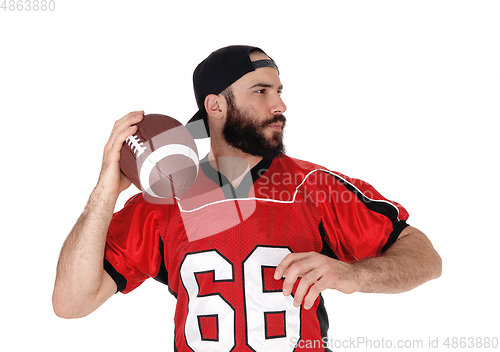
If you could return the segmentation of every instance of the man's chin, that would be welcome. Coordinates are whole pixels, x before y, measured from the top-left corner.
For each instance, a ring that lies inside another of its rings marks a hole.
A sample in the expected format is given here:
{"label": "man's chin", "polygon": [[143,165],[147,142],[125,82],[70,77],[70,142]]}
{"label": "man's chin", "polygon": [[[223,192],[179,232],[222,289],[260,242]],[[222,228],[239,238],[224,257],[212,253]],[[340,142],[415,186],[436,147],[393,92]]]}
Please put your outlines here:
{"label": "man's chin", "polygon": [[283,137],[283,131],[281,130],[277,130],[273,128],[269,127],[268,127],[264,129],[263,134],[265,137],[268,143],[273,143],[273,144],[281,142]]}

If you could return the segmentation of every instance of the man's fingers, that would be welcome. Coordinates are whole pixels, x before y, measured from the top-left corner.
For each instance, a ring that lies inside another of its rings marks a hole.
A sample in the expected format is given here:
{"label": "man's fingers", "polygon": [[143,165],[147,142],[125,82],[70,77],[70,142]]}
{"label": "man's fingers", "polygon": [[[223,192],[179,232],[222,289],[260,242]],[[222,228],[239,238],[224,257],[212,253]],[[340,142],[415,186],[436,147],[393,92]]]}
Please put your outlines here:
{"label": "man's fingers", "polygon": [[284,258],[276,268],[275,272],[274,277],[277,280],[281,279],[284,276],[288,274],[288,270],[294,263],[302,260],[311,254],[307,253],[290,253]]}
{"label": "man's fingers", "polygon": [[117,153],[120,151],[124,141],[137,130],[136,124],[142,120],[144,116],[144,111],[137,111],[135,112],[131,112],[115,122],[114,126],[109,139],[105,147],[105,154],[112,154],[116,157]]}
{"label": "man's fingers", "polygon": [[130,180],[126,178],[120,170],[120,165],[119,165],[121,149],[126,138],[134,133],[138,129],[135,125],[143,119],[144,113],[143,111],[137,111],[135,112],[131,112],[115,122],[109,138],[104,148],[102,163],[98,184],[110,194],[116,196],[118,195],[131,184]]}
{"label": "man's fingers", "polygon": [[310,272],[302,276],[295,292],[294,299],[294,306],[299,307],[302,302],[308,291],[310,287],[315,285],[321,277],[321,273],[317,270],[311,270]]}
{"label": "man's fingers", "polygon": [[293,253],[286,256],[283,260],[278,266],[275,273],[275,278],[278,277],[279,279],[285,276],[285,279],[283,283],[283,292],[286,297],[291,294],[295,283],[298,278],[304,276],[312,270],[313,270],[315,266],[313,258],[314,258],[314,252],[309,253]]}
{"label": "man's fingers", "polygon": [[122,143],[131,133],[130,131],[130,127],[136,124],[142,120],[144,116],[144,111],[135,111],[137,112],[132,112],[126,115],[116,122],[113,129],[112,133],[112,137],[113,137]]}
{"label": "man's fingers", "polygon": [[322,281],[317,282],[311,286],[306,296],[303,301],[303,305],[305,309],[310,309],[314,304],[314,303],[319,296],[319,294],[327,288],[329,288],[322,284]]}
{"label": "man's fingers", "polygon": [[353,268],[350,264],[341,262],[315,252],[307,253],[292,253],[286,256],[283,260],[277,267],[275,273],[275,278],[280,279],[285,276],[283,283],[283,294],[286,296],[290,295],[298,278],[301,278],[294,293],[294,304],[297,308],[302,303],[305,309],[310,309],[321,292],[328,288],[333,288],[345,293],[351,293],[356,291],[357,284],[353,272]]}

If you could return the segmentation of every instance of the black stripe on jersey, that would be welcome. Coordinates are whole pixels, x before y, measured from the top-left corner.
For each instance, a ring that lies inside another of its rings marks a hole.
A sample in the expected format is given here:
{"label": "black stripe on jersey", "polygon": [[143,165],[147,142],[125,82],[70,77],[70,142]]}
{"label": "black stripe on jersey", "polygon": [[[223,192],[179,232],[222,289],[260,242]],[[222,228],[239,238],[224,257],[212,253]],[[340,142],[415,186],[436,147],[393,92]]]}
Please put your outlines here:
{"label": "black stripe on jersey", "polygon": [[162,239],[160,235],[159,240],[159,250],[161,257],[161,261],[159,270],[158,274],[153,278],[157,281],[162,283],[166,285],[168,285],[168,273],[165,265],[164,244]]}
{"label": "black stripe on jersey", "polygon": [[125,290],[127,283],[127,281],[125,277],[117,271],[116,270],[108,260],[104,259],[104,269],[110,276],[115,282],[117,286],[117,292]]}
{"label": "black stripe on jersey", "polygon": [[390,235],[388,239],[388,240],[384,246],[381,251],[381,253],[383,253],[389,249],[396,241],[404,228],[408,227],[409,225],[404,220],[398,222],[394,225],[393,230]]}
{"label": "black stripe on jersey", "polygon": [[[318,307],[316,312],[318,320],[320,327],[320,331],[323,341],[327,341],[324,339],[328,338],[329,321],[327,311],[324,304],[324,300],[320,292],[319,297],[319,302]],[[325,348],[325,352],[330,350],[327,348]]]}
{"label": "black stripe on jersey", "polygon": [[273,161],[273,159],[267,159],[263,158],[259,163],[250,170],[253,182],[254,182],[262,176],[270,167]]}
{"label": "black stripe on jersey", "polygon": [[[323,339],[328,338],[329,321],[327,311],[324,304],[324,300],[320,292],[319,297],[319,302],[318,307],[316,312],[318,320],[320,327],[320,332]],[[326,232],[323,225],[322,219],[318,227],[322,241],[322,248],[320,253],[334,259],[338,260],[338,258],[326,240]],[[325,352],[330,351],[328,348],[325,348]]]}
{"label": "black stripe on jersey", "polygon": [[394,227],[398,221],[399,212],[396,206],[387,201],[383,200],[374,200],[367,197],[358,189],[354,185],[350,183],[346,180],[339,176],[331,172],[323,171],[332,176],[345,186],[350,192],[354,193],[359,200],[370,210],[385,216],[389,218],[393,224]]}
{"label": "black stripe on jersey", "polygon": [[323,225],[323,221],[321,220],[319,225],[318,228],[322,241],[322,248],[320,252],[320,254],[322,254],[334,259],[338,260],[338,258],[328,243],[326,239],[326,232]]}
{"label": "black stripe on jersey", "polygon": [[[331,172],[325,171],[324,172],[332,176],[344,185],[350,192],[354,193],[359,200],[370,210],[385,216],[392,222],[393,230],[381,251],[382,254],[389,249],[395,242],[398,238],[403,229],[409,226],[403,219],[403,221],[399,220],[399,211],[395,205],[385,200],[374,200],[367,197],[351,183],[339,176]],[[324,250],[328,251],[329,246],[325,246],[325,231],[322,227],[322,223],[320,223],[320,232],[322,236],[323,244],[322,254],[329,255],[323,252]]]}
{"label": "black stripe on jersey", "polygon": [[[341,177],[333,173],[327,171],[323,171],[332,176],[344,185],[350,192],[354,193],[359,200],[370,210],[385,216],[392,222],[393,229],[386,243],[382,249],[381,253],[383,253],[393,245],[398,238],[403,229],[409,226],[405,221],[400,221],[398,217],[399,216],[399,212],[396,206],[387,201],[370,199],[367,197],[353,185]],[[325,231],[321,222],[319,228],[323,244],[321,254],[325,254],[333,258],[338,259],[325,241]],[[331,256],[332,253],[335,257]]]}

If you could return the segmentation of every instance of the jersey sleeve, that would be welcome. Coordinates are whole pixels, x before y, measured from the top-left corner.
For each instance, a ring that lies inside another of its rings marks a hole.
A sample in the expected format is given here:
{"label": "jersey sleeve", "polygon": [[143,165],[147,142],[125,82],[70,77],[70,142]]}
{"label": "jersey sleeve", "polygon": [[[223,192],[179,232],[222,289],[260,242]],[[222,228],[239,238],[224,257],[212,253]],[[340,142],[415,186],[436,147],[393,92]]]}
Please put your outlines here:
{"label": "jersey sleeve", "polygon": [[108,230],[104,259],[104,268],[117,284],[118,290],[124,293],[130,292],[139,286],[149,277],[156,277],[159,271],[162,257],[160,250],[160,235],[159,230],[160,216],[157,207],[144,201],[140,195],[129,201],[122,210],[114,214]]}
{"label": "jersey sleeve", "polygon": [[328,187],[329,197],[328,201],[322,203],[320,212],[326,232],[326,241],[340,260],[351,262],[379,255],[387,250],[397,239],[402,230],[409,225],[405,222],[409,216],[408,212],[400,204],[386,199],[374,188],[369,184],[363,181],[349,178],[341,174],[327,171],[322,174],[324,184]]}

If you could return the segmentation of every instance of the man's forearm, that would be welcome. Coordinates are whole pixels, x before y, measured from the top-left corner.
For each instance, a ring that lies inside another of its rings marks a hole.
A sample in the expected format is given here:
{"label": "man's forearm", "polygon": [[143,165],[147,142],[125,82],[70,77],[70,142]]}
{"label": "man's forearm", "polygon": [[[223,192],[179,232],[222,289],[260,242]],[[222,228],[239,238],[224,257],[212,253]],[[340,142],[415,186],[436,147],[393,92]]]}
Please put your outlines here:
{"label": "man's forearm", "polygon": [[53,296],[53,307],[57,315],[64,317],[80,317],[90,313],[111,296],[116,290],[116,284],[103,268],[104,252],[108,228],[112,218],[116,201],[121,192],[130,186],[131,182],[120,170],[120,155],[123,144],[128,137],[137,131],[136,124],[144,118],[144,111],[136,111],[128,114],[116,121],[109,139],[104,148],[102,165],[98,183],[91,196],[84,212],[78,220],[65,242],[60,254]]}
{"label": "man's forearm", "polygon": [[98,186],[91,195],[85,210],[80,217],[64,243],[58,263],[56,280],[54,290],[54,310],[74,312],[70,315],[82,315],[77,310],[92,305],[92,301],[96,296],[102,283],[104,250],[107,232],[112,216],[116,199],[108,196]]}
{"label": "man's forearm", "polygon": [[359,288],[357,291],[371,293],[398,293],[408,291],[432,279],[438,278],[441,274],[441,259],[438,253],[434,249],[431,243],[423,233],[413,227],[408,227],[403,232],[398,240],[382,255],[378,257],[369,258],[352,264],[355,269],[356,280]]}

